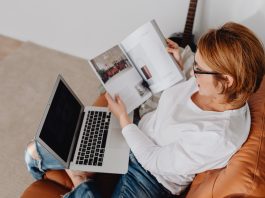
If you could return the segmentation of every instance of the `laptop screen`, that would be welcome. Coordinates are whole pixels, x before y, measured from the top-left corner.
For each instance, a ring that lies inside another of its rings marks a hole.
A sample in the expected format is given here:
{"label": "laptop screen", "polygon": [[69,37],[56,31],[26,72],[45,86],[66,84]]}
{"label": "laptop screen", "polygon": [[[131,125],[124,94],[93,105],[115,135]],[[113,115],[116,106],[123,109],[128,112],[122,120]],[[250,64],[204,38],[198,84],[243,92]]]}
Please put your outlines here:
{"label": "laptop screen", "polygon": [[82,108],[81,104],[78,101],[68,89],[64,83],[60,80],[46,117],[41,131],[39,137],[59,156],[66,162],[70,151],[72,142],[78,121],[79,116]]}

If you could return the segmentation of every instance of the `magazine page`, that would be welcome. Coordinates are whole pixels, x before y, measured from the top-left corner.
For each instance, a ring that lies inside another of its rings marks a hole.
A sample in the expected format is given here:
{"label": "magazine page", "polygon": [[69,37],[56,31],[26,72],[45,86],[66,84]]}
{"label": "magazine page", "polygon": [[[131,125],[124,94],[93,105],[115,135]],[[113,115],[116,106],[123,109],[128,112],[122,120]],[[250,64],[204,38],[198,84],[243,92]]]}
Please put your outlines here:
{"label": "magazine page", "polygon": [[121,46],[126,53],[134,64],[139,72],[148,84],[153,93],[157,93],[163,90],[184,79],[183,73],[172,56],[167,52],[166,47],[167,45],[165,39],[155,21],[153,20],[142,26],[132,33],[121,42]]}
{"label": "magazine page", "polygon": [[92,68],[107,91],[113,98],[117,93],[121,97],[125,104],[129,114],[132,111],[148,99],[152,95],[150,91],[142,85],[143,80],[136,69],[126,55],[119,45],[117,45],[96,57],[90,60],[90,64]]}

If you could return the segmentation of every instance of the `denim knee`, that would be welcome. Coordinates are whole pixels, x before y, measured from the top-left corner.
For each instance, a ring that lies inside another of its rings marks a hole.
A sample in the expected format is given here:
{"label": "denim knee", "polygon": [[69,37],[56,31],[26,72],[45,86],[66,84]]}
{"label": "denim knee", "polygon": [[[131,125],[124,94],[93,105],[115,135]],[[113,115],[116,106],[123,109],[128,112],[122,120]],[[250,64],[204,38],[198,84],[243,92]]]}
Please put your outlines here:
{"label": "denim knee", "polygon": [[25,159],[28,171],[30,172],[35,179],[41,179],[47,170],[59,170],[64,169],[64,168],[56,158],[52,155],[43,147],[36,141],[35,142],[35,146],[37,154],[39,159],[34,159],[31,155],[28,148],[26,149],[25,154]]}
{"label": "denim knee", "polygon": [[41,167],[41,160],[39,159],[33,159],[33,158],[29,152],[28,147],[25,151],[25,160],[27,168],[27,169],[36,180],[42,179],[42,178],[44,174],[44,172]]}

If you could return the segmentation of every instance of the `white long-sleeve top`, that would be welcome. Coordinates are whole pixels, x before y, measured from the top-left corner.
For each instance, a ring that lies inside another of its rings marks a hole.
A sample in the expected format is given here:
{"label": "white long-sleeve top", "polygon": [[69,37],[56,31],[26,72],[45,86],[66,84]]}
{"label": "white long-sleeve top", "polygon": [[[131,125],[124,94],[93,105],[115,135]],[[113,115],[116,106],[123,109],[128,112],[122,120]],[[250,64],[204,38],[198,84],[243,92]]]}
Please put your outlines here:
{"label": "white long-sleeve top", "polygon": [[141,120],[138,126],[130,124],[123,128],[122,132],[130,148],[141,165],[153,175],[166,188],[174,194],[180,194],[192,181],[196,174],[207,170],[219,168],[226,166],[230,158],[241,146],[247,138],[250,128],[250,112],[247,103],[239,109],[233,110],[228,110],[223,112],[205,111],[196,106],[191,99],[192,94],[197,91],[197,86],[194,78],[190,78],[189,80],[176,85],[164,91],[161,97],[156,110],[145,115]]}

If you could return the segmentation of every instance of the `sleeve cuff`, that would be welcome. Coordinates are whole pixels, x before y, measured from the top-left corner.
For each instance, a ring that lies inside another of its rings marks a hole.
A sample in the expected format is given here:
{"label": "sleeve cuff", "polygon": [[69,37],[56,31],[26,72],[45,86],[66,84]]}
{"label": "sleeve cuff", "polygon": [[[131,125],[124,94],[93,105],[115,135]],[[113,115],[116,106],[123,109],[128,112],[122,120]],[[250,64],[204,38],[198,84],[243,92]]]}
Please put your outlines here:
{"label": "sleeve cuff", "polygon": [[132,131],[138,130],[138,127],[134,124],[133,123],[126,125],[122,130],[122,134],[124,135],[131,132]]}

